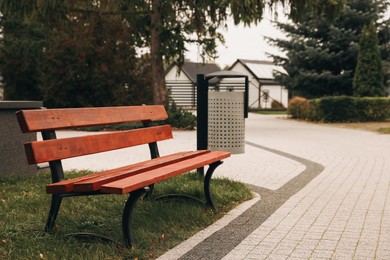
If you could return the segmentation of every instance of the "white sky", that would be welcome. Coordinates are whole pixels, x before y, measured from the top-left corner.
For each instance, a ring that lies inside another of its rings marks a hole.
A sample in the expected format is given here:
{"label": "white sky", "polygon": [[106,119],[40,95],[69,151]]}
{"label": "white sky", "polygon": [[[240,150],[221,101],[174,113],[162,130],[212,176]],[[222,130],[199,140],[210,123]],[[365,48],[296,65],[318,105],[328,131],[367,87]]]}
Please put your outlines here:
{"label": "white sky", "polygon": [[[215,61],[222,69],[226,66],[230,66],[238,59],[268,60],[272,59],[268,57],[267,53],[280,54],[280,52],[277,48],[270,46],[263,36],[274,38],[285,38],[286,36],[272,25],[271,20],[275,19],[271,12],[266,10],[264,14],[264,18],[259,24],[249,27],[245,27],[242,25],[235,26],[232,22],[228,23],[228,29],[221,31],[225,38],[225,46],[221,45],[217,46],[218,56],[219,56]],[[189,50],[186,55],[186,58],[195,62],[202,62],[202,59],[199,57],[197,47],[194,45],[188,46]],[[280,6],[278,10],[279,15],[277,19],[281,22],[286,22],[287,18],[283,14],[283,10]],[[386,19],[390,17],[390,10],[389,8],[385,15]]]}
{"label": "white sky", "polygon": [[[270,46],[263,36],[274,38],[285,38],[284,34],[275,28],[272,24],[271,20],[275,18],[269,13],[265,13],[265,18],[258,24],[245,27],[241,24],[235,26],[233,22],[228,22],[228,28],[221,31],[225,39],[225,45],[220,45],[217,47],[218,55],[219,56],[215,61],[222,69],[226,66],[230,66],[238,59],[268,60],[272,60],[268,57],[267,53],[278,54],[279,52],[277,48]],[[193,45],[192,46],[188,46],[189,52],[187,52],[186,57],[188,59],[195,62],[202,62],[202,61],[198,54],[197,46]],[[282,16],[281,11],[279,14],[278,21],[285,22],[286,18]]]}

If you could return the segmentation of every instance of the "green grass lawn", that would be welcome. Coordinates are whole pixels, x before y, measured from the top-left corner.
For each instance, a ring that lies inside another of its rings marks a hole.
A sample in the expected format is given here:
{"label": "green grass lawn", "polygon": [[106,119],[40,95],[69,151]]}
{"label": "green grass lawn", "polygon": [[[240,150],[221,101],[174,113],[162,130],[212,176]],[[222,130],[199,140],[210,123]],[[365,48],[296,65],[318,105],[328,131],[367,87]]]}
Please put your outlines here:
{"label": "green grass lawn", "polygon": [[385,134],[390,134],[390,127],[386,127],[388,128],[380,128],[379,127],[378,132]]}
{"label": "green grass lawn", "polygon": [[282,111],[274,110],[257,110],[253,111],[250,111],[258,114],[269,115],[287,115],[287,110],[280,110]]}
{"label": "green grass lawn", "polygon": [[[153,259],[192,235],[211,224],[240,203],[251,198],[251,194],[248,188],[243,184],[226,179],[212,179],[211,188],[215,200],[218,206],[218,211],[214,211],[198,203],[190,201],[159,201],[149,200],[139,201],[134,212],[133,230],[136,241],[133,249],[128,249],[113,243],[106,243],[99,240],[82,241],[65,235],[76,232],[90,232],[108,236],[122,243],[121,219],[123,208],[128,195],[114,195],[65,198],[57,218],[55,230],[49,234],[43,231],[46,220],[50,202],[50,195],[45,193],[45,185],[50,182],[50,173],[43,172],[33,176],[10,178],[0,178],[0,259],[147,259]],[[155,184],[155,195],[171,193],[182,193],[199,197],[203,197],[203,182],[196,173],[190,173]],[[75,177],[83,174],[83,172],[70,172],[67,176]]]}

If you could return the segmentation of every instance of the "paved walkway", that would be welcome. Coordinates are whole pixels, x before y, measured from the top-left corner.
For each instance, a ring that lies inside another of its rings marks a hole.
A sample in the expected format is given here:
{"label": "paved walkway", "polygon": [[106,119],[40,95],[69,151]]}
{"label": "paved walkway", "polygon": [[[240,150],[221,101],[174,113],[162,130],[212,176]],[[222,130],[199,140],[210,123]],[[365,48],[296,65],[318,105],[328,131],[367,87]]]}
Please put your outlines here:
{"label": "paved walkway", "polygon": [[[216,173],[248,183],[254,191],[260,194],[253,200],[242,205],[224,219],[163,255],[160,259],[332,259],[390,259],[390,197],[389,193],[390,175],[390,136],[356,130],[337,128],[277,118],[273,116],[250,115],[246,122],[246,153],[242,155],[235,155],[223,164]],[[161,146],[161,154],[184,149],[195,149],[195,132],[176,132],[173,146],[165,140]],[[113,166],[122,165],[125,152],[111,155]],[[98,156],[89,158],[91,169],[104,169]],[[82,163],[76,160],[71,160],[63,164],[65,168],[78,168],[86,162],[85,158]],[[141,157],[148,156],[147,150],[136,152]],[[140,158],[125,158],[135,161]]]}

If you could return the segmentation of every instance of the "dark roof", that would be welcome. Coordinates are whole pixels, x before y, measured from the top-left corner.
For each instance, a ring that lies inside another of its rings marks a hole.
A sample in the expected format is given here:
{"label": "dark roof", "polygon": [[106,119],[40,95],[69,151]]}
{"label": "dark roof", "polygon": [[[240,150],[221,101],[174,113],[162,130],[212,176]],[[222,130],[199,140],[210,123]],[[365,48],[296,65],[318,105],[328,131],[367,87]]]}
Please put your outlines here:
{"label": "dark roof", "polygon": [[[213,63],[202,63],[188,62],[184,62],[184,63],[181,67],[181,71],[185,73],[190,80],[194,83],[196,83],[197,74],[202,74],[206,75],[221,70],[219,66],[217,64]],[[174,66],[172,65],[176,65],[180,66],[176,63],[171,65],[168,69],[168,71]]]}

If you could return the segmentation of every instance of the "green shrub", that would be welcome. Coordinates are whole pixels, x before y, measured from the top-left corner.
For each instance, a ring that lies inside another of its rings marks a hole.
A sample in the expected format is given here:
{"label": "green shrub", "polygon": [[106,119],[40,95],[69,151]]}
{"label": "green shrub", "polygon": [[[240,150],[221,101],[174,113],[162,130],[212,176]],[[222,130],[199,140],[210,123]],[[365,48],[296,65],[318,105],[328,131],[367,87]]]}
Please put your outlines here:
{"label": "green shrub", "polygon": [[299,119],[304,119],[306,115],[305,111],[307,108],[307,106],[308,100],[302,97],[297,96],[289,100],[288,113],[292,118]]}
{"label": "green shrub", "polygon": [[355,100],[355,104],[360,116],[360,121],[384,121],[389,118],[390,118],[390,99],[388,98],[356,98]]}
{"label": "green shrub", "polygon": [[175,102],[172,101],[168,106],[166,109],[168,114],[168,119],[164,121],[173,127],[190,130],[194,129],[196,125],[196,116],[195,116],[191,113],[183,109],[176,106]]}
{"label": "green shrub", "polygon": [[338,96],[336,97],[328,97],[322,98],[318,100],[318,106],[316,107],[317,111],[317,117],[313,120],[317,121],[332,122],[355,122],[359,121],[359,114],[355,104],[355,98],[346,96]]}
{"label": "green shrub", "polygon": [[327,97],[319,99],[308,100],[298,97],[291,99],[288,111],[292,118],[303,119],[312,121],[335,122],[356,122],[379,121],[384,121],[390,118],[390,98],[372,98],[370,97],[358,98],[346,96],[338,96],[336,97]]}

